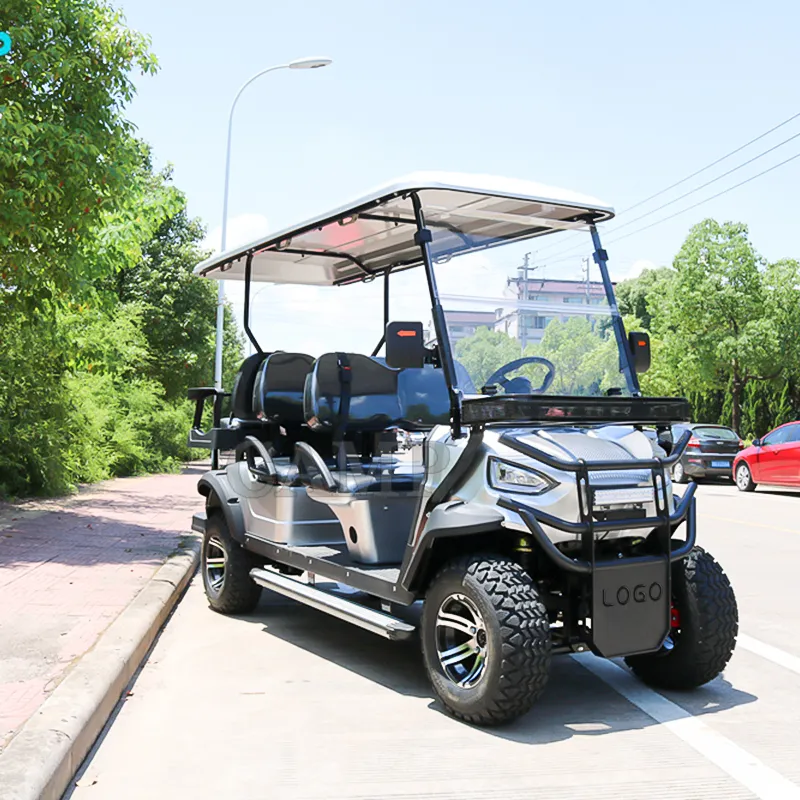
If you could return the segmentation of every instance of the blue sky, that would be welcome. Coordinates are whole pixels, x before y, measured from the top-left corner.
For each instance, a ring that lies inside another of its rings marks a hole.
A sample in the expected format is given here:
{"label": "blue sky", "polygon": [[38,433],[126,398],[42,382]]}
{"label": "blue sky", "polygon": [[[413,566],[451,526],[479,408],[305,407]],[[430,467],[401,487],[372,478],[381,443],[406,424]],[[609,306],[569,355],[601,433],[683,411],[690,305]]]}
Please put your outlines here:
{"label": "blue sky", "polygon": [[[328,55],[335,63],[321,71],[277,71],[250,85],[236,109],[230,202],[231,240],[297,222],[401,174],[421,169],[491,173],[534,180],[591,194],[623,210],[798,112],[800,3],[765,0],[757,4],[737,1],[572,3],[443,1],[320,0],[211,2],[207,0],[120,0],[129,25],[151,35],[162,68],[156,77],[138,79],[138,95],[128,112],[160,162],[174,163],[176,184],[188,194],[190,212],[201,217],[214,233],[221,215],[225,135],[230,101],[241,83],[261,68],[307,55]],[[747,222],[755,245],[770,259],[800,255],[797,231],[799,160],[671,221],[608,246],[617,278],[648,263],[669,263],[691,225],[706,216]],[[800,152],[800,138],[725,179],[624,230],[626,234]],[[619,218],[620,225],[800,131],[800,118],[676,191]],[[574,259],[553,264],[547,272],[576,278],[583,251],[573,251]],[[543,264],[569,245],[542,242],[536,258]]]}

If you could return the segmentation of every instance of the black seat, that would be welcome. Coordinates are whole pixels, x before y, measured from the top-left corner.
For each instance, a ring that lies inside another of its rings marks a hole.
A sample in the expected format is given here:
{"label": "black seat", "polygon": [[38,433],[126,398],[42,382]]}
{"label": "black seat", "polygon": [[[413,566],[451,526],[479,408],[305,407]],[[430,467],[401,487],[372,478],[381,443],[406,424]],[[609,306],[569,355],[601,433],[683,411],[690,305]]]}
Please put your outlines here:
{"label": "black seat", "polygon": [[[307,379],[304,397],[304,410],[307,423],[316,430],[340,431],[342,435],[350,431],[375,432],[397,427],[412,430],[426,430],[438,424],[448,424],[450,415],[449,396],[442,370],[429,365],[419,369],[394,369],[387,366],[381,360],[358,354],[329,353],[318,358]],[[349,391],[349,405],[346,415],[342,415],[342,395]],[[349,384],[343,372],[349,369]]]}
{"label": "black seat", "polygon": [[[306,421],[312,429],[334,431],[338,429],[342,435],[351,430],[364,432],[381,431],[393,426],[402,413],[399,399],[397,372],[364,355],[328,353],[317,359],[306,381],[304,397],[304,412]],[[346,414],[342,415],[342,397],[349,393],[349,407]]]}
{"label": "black seat", "polygon": [[261,483],[276,484],[281,484],[289,486],[301,486],[301,476],[297,463],[274,459],[265,444],[254,436],[249,435],[237,446],[235,456],[237,461],[245,461],[252,476]]}
{"label": "black seat", "polygon": [[231,393],[231,419],[254,421],[258,418],[253,407],[253,388],[258,371],[264,361],[271,354],[267,353],[255,353],[244,360],[237,373]]}
{"label": "black seat", "polygon": [[295,444],[295,463],[299,472],[297,480],[306,485],[334,493],[356,494],[361,493],[412,491],[420,486],[423,476],[412,474],[398,474],[393,472],[373,473],[364,473],[356,471],[332,470],[313,447],[303,442]]}
{"label": "black seat", "polygon": [[300,353],[275,352],[269,355],[260,365],[254,380],[252,391],[252,405],[257,418],[264,421],[276,422],[285,427],[302,425],[305,420],[303,410],[303,402],[305,379],[314,363],[312,356]]}

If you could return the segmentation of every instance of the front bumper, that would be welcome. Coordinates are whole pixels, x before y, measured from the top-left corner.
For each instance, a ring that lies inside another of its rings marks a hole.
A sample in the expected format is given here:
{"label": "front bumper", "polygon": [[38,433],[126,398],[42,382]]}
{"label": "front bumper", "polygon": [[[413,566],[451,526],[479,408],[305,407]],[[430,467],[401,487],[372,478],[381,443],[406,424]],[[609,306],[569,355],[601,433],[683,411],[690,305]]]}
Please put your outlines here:
{"label": "front bumper", "polygon": [[[667,472],[682,456],[691,435],[687,432],[676,445],[670,457],[621,461],[563,460],[510,436],[500,437],[503,443],[523,454],[549,466],[575,475],[580,517],[577,522],[556,517],[509,495],[501,495],[498,505],[519,515],[543,553],[558,567],[582,580],[588,605],[581,636],[598,656],[611,657],[658,651],[670,631],[672,563],[684,558],[694,546],[696,538],[695,485],[690,485],[671,513]],[[620,519],[603,519],[594,505],[595,492],[591,482],[591,473],[623,471],[650,470],[655,509],[654,515]],[[597,541],[611,531],[641,530],[651,548],[647,555],[602,560],[597,558]],[[574,557],[562,551],[545,532],[544,526],[580,537],[580,556]],[[685,541],[673,543],[671,535],[686,522]]]}

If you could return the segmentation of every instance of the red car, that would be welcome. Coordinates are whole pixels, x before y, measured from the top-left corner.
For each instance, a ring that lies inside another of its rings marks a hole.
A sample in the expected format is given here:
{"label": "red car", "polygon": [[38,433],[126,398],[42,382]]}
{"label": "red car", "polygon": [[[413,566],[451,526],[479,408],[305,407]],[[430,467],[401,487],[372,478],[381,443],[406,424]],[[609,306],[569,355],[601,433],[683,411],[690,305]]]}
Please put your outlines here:
{"label": "red car", "polygon": [[800,420],[782,425],[760,439],[756,439],[751,446],[741,451],[733,461],[733,475],[739,491],[753,491],[758,483],[800,487]]}

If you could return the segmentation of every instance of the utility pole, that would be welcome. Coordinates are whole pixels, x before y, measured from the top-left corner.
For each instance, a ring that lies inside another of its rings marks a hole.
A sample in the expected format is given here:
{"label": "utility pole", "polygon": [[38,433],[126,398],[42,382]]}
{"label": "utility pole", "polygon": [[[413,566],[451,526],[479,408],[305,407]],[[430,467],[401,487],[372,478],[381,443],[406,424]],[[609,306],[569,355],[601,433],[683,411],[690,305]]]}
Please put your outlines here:
{"label": "utility pole", "polygon": [[587,305],[590,305],[591,293],[590,270],[590,260],[588,256],[582,257],[583,269],[585,273],[585,292]]}
{"label": "utility pole", "polygon": [[590,310],[591,302],[591,292],[590,269],[590,260],[589,256],[582,257],[583,269],[585,272],[585,291],[587,310],[587,314],[586,318],[590,323],[593,332],[595,328],[595,319],[591,314]]}
{"label": "utility pole", "polygon": [[[529,298],[528,277],[528,273],[536,270],[538,267],[530,265],[530,259],[532,254],[529,252],[524,254],[523,259],[523,265],[518,268],[521,291],[521,300],[525,303]],[[527,331],[528,315],[524,309],[520,309],[518,316],[520,331],[521,352],[523,353],[527,344]]]}

